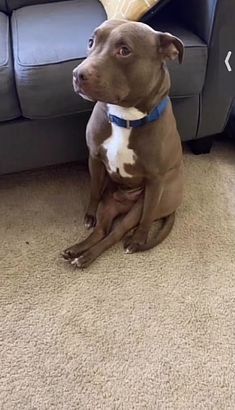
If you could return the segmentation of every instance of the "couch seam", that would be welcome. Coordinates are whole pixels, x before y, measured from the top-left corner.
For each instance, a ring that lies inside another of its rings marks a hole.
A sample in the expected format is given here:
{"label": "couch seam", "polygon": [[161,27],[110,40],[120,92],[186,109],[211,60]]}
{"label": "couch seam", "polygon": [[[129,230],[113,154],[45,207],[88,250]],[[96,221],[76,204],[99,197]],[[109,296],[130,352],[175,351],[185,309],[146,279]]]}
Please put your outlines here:
{"label": "couch seam", "polygon": [[21,63],[19,59],[20,58],[17,58],[17,62],[18,66],[25,68],[39,68],[43,67],[52,66],[69,62],[76,61],[82,61],[87,57],[79,57],[75,58],[69,59],[64,60],[56,61],[48,63],[38,64],[32,65],[34,64]]}
{"label": "couch seam", "polygon": [[208,42],[210,43],[211,38],[214,26],[215,19],[215,15],[218,4],[218,2],[219,0],[216,1],[215,3],[214,1],[212,14],[211,18],[211,22],[209,30],[209,36],[208,40],[209,40]]}
{"label": "couch seam", "polygon": [[1,124],[3,122],[13,121],[11,120],[17,120],[17,119],[22,117],[22,116],[21,112],[20,115],[3,117],[0,116],[0,120]]}
{"label": "couch seam", "polygon": [[67,112],[63,114],[60,113],[52,115],[44,116],[29,116],[26,111],[22,112],[22,114],[23,118],[31,120],[44,120],[53,119],[70,116],[70,115],[74,115],[86,112],[89,112],[93,110],[94,105],[93,104],[90,108],[88,107],[80,110]]}
{"label": "couch seam", "polygon": [[[57,118],[71,116],[69,115],[74,115],[86,112],[92,111],[94,104],[91,104],[91,105],[90,109],[89,107],[82,109],[81,109],[74,111],[70,111],[62,114],[60,113],[49,115],[41,115],[35,116],[29,113],[31,112],[26,110],[23,110],[22,113],[23,118],[25,118],[31,120],[44,120]],[[197,98],[199,94],[189,94],[191,95],[171,96],[170,98],[171,100],[186,99],[195,97]]]}
{"label": "couch seam", "polygon": [[[11,19],[12,17],[12,29],[14,25],[15,29],[16,35],[16,51],[17,55],[15,56],[13,51],[13,56],[17,58],[14,58],[14,60],[17,60],[17,64],[19,61],[18,62],[19,58],[19,53],[18,36],[18,30],[17,21],[15,17],[15,13],[17,12],[13,11],[12,15]],[[12,40],[12,44],[14,43]],[[14,46],[13,49],[14,51]]]}

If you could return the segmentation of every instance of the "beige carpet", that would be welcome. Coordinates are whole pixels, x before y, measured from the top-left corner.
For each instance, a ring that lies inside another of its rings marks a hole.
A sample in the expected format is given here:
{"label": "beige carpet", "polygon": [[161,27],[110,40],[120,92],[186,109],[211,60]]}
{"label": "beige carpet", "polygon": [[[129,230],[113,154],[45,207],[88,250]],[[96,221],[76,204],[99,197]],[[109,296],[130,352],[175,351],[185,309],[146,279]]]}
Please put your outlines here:
{"label": "beige carpet", "polygon": [[119,409],[188,410],[195,409],[226,410],[235,408],[234,385],[235,307],[235,147],[229,144],[217,143],[211,155],[196,157],[189,153],[185,153],[185,201],[178,213],[176,225],[171,235],[161,246],[145,254],[125,255],[120,244],[106,253],[88,270],[75,270],[58,257],[59,251],[86,235],[82,225],[82,217],[88,194],[88,175],[75,165],[0,178],[0,238],[0,410],[72,409],[107,410]]}

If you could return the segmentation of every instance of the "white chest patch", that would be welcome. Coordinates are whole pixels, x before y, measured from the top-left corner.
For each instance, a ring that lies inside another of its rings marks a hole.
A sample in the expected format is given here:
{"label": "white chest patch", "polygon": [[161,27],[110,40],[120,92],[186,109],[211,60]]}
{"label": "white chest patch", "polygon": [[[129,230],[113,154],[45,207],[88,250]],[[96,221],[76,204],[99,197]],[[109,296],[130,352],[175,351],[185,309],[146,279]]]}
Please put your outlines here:
{"label": "white chest patch", "polygon": [[[132,177],[132,175],[126,172],[125,167],[126,163],[132,165],[136,162],[136,156],[133,150],[129,148],[129,140],[132,128],[129,129],[120,127],[112,123],[112,133],[110,137],[104,141],[103,146],[106,149],[106,153],[108,162],[108,170],[110,173],[119,171],[119,174],[123,177]],[[108,104],[108,109],[110,114],[117,116],[126,120],[135,120],[140,119],[146,115],[146,114],[133,107],[134,108],[127,108],[121,107],[116,105]]]}

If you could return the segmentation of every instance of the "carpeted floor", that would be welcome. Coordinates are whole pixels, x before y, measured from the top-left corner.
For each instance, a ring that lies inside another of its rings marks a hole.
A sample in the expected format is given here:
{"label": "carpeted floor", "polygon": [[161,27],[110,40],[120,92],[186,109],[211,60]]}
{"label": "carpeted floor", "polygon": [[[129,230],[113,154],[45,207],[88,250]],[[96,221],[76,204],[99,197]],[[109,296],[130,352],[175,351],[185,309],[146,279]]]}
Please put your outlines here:
{"label": "carpeted floor", "polygon": [[159,247],[145,254],[124,255],[121,244],[108,251],[87,270],[76,270],[59,258],[59,252],[76,240],[87,235],[82,225],[83,212],[88,198],[88,175],[75,165],[0,178],[0,238],[0,410],[42,410],[46,409],[65,410],[111,410],[118,409],[189,410],[193,409],[226,410],[235,408],[234,385],[235,307],[235,147],[229,144],[217,143],[211,155],[197,157],[187,152],[185,156],[185,198],[171,236]]}

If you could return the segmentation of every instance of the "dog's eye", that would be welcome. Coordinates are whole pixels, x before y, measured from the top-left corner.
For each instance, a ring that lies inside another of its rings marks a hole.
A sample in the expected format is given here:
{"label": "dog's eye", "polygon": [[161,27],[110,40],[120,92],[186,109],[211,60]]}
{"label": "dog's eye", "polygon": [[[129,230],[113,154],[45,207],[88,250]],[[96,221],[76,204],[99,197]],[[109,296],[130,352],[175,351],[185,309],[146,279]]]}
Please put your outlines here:
{"label": "dog's eye", "polygon": [[126,46],[122,46],[118,51],[118,55],[123,56],[123,57],[127,56],[131,53],[130,49]]}
{"label": "dog's eye", "polygon": [[94,39],[92,38],[90,38],[88,42],[88,48],[92,48],[92,47],[94,43]]}

